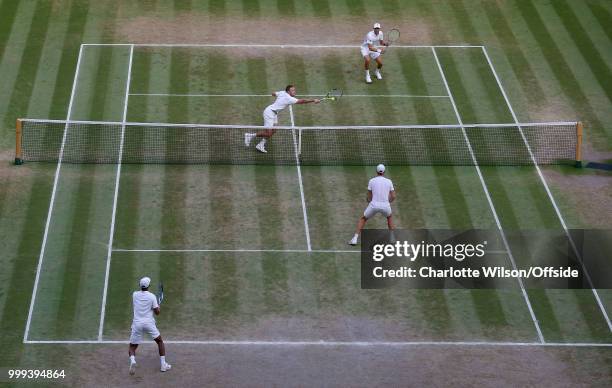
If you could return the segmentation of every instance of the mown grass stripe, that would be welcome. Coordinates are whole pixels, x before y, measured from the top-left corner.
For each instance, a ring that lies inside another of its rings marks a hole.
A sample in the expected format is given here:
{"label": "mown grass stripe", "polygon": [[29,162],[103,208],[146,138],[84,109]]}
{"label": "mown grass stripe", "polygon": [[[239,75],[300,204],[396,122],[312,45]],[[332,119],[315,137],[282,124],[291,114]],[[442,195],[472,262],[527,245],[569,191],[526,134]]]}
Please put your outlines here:
{"label": "mown grass stripe", "polygon": [[514,33],[506,15],[500,8],[497,2],[485,2],[482,3],[483,9],[490,23],[494,28],[492,30],[497,38],[502,44],[507,58],[528,101],[532,105],[542,105],[546,104],[546,96],[539,79],[528,60],[526,55],[522,48],[522,42],[519,41]]}
{"label": "mown grass stripe", "polygon": [[574,74],[563,56],[562,51],[549,32],[546,21],[542,19],[540,13],[532,3],[527,1],[517,1],[516,5],[528,29],[540,48],[544,57],[553,73],[566,98],[577,106],[577,110],[583,113],[588,126],[591,130],[591,133],[594,138],[592,142],[596,149],[601,149],[605,143],[612,144],[612,137],[605,132],[604,126],[595,110],[590,104],[589,100],[579,81]]}
{"label": "mown grass stripe", "polygon": [[5,0],[0,5],[0,15],[2,15],[2,23],[0,23],[0,62],[4,60],[4,56],[6,48],[8,47],[7,43],[9,40],[13,26],[16,20],[17,10],[21,2],[17,1],[13,1]]}
{"label": "mown grass stripe", "polygon": [[242,11],[245,17],[252,18],[258,18],[260,15],[261,9],[260,5],[259,0],[242,0]]}
{"label": "mown grass stripe", "polygon": [[45,40],[50,22],[51,5],[43,1],[39,1],[36,6],[33,17],[37,22],[31,24],[30,28],[21,57],[19,69],[9,100],[6,112],[3,116],[8,120],[24,116],[34,85],[30,80],[32,74],[36,74],[39,66],[42,53],[40,42]]}
{"label": "mown grass stripe", "polygon": [[296,14],[294,0],[277,0],[277,5],[276,5],[279,15],[286,16],[290,16],[294,17]]}
{"label": "mown grass stripe", "polygon": [[36,241],[41,241],[44,230],[44,222],[35,222],[41,219],[40,215],[46,213],[49,203],[54,170],[54,166],[43,166],[32,171],[32,175],[25,179],[29,179],[29,182],[23,189],[18,201],[25,207],[24,221],[21,229],[15,232],[15,237],[19,243],[15,253],[3,256],[3,261],[10,257],[14,262],[7,282],[2,285],[2,289],[6,294],[0,322],[0,331],[5,339],[3,343],[2,361],[6,365],[19,365],[25,349],[21,341],[28,311],[24,306],[29,306],[40,248],[40,244],[31,242]]}
{"label": "mown grass stripe", "polygon": [[225,0],[209,0],[208,5],[208,9],[209,13],[217,17],[225,15],[227,11],[227,8]]}
{"label": "mown grass stripe", "polygon": [[[283,218],[288,216],[281,206],[282,201],[278,184],[278,175],[289,169],[272,165],[271,166],[243,167],[254,170],[253,176],[255,188],[255,198],[265,198],[265,201],[257,201],[254,206],[256,211],[250,215],[257,218],[259,238],[262,248],[274,246],[281,242],[282,246],[293,246],[294,241],[285,241],[282,228]],[[261,259],[261,269],[263,276],[263,292],[265,306],[261,306],[269,313],[285,311],[289,306],[288,266],[286,258],[272,255],[264,255]],[[268,80],[273,75],[268,73],[269,63],[265,57],[255,57],[247,59],[247,82],[250,90],[271,90]],[[273,135],[266,146],[270,152],[274,152],[272,145],[275,140]],[[286,136],[282,132],[275,136]],[[250,148],[249,151],[256,152]]]}
{"label": "mown grass stripe", "polygon": [[586,4],[589,8],[600,26],[610,41],[612,41],[612,13],[609,9],[595,2],[586,2]]}
{"label": "mown grass stripe", "polygon": [[603,88],[604,93],[609,101],[612,103],[612,88],[608,86],[612,85],[612,72],[607,62],[603,59],[599,49],[595,45],[582,25],[578,17],[574,12],[569,4],[564,0],[559,0],[551,3],[552,7],[560,18],[569,35],[574,42],[576,47],[584,58],[585,62],[599,83]]}
{"label": "mown grass stripe", "polygon": [[[345,0],[346,6],[350,15],[353,16],[357,16],[361,18],[365,16],[366,14],[366,8],[365,8],[363,0]],[[365,37],[365,32],[364,35]]]}
{"label": "mown grass stripe", "polygon": [[313,12],[316,17],[323,18],[329,18],[333,15],[332,14],[328,0],[311,0],[311,3],[313,8]]}
{"label": "mown grass stripe", "polygon": [[[178,165],[165,165],[162,173],[163,190],[162,197],[161,242],[162,246],[187,246],[187,237],[186,220],[189,208],[186,204],[188,181],[188,173],[190,166]],[[160,269],[160,275],[166,283],[172,290],[173,298],[180,300],[185,298],[186,286],[184,281],[187,255],[183,254],[177,254],[177,261],[161,261],[159,265]],[[190,50],[172,48],[170,55],[170,85],[180,90],[188,90],[189,78],[184,76],[189,73],[192,55]],[[172,104],[168,105],[167,122],[181,122],[188,114],[190,101],[186,100],[181,104]],[[169,314],[181,317],[182,313],[186,313],[179,304],[171,304],[167,306]],[[166,149],[176,142],[176,134],[170,130],[166,135]],[[180,146],[175,150],[170,150],[169,152],[180,152]]]}
{"label": "mown grass stripe", "polygon": [[58,69],[55,84],[55,88],[52,99],[57,104],[54,104],[50,113],[50,118],[65,119],[68,102],[71,92],[72,82],[75,72],[77,52],[83,39],[87,18],[89,11],[89,0],[83,0],[80,4],[69,7],[68,29],[64,38],[64,43],[62,49],[62,55]]}

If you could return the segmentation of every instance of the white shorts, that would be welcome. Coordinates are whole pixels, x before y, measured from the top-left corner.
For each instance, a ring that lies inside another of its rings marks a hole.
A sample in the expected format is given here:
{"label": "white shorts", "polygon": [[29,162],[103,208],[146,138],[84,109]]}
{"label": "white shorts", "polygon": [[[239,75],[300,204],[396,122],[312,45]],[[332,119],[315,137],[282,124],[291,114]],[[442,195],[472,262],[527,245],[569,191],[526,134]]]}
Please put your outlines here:
{"label": "white shorts", "polygon": [[278,122],[278,116],[273,110],[268,107],[264,111],[263,113],[264,125],[267,129],[274,126],[279,123]]}
{"label": "white shorts", "polygon": [[374,51],[370,51],[368,47],[361,47],[361,51],[362,57],[365,57],[369,55],[370,57],[371,58],[375,60],[377,58],[381,55],[381,53]]}
{"label": "white shorts", "polygon": [[134,322],[134,320],[131,327],[131,331],[130,342],[132,344],[140,344],[142,340],[143,332],[149,334],[154,339],[160,336],[160,333],[156,326],[155,321],[142,321]]}
{"label": "white shorts", "polygon": [[370,203],[364,212],[364,218],[369,219],[378,213],[382,214],[383,216],[388,217],[392,215],[392,213],[390,205],[380,205],[374,206]]}

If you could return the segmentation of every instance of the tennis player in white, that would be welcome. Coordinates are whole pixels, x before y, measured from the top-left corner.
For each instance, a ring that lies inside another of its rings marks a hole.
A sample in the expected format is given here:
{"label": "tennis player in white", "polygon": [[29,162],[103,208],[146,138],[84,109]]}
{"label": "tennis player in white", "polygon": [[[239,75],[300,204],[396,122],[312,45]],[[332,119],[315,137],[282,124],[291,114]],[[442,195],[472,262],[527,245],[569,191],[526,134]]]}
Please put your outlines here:
{"label": "tennis player in white", "polygon": [[361,54],[364,58],[365,64],[364,63],[366,78],[366,83],[370,84],[372,82],[369,69],[371,59],[375,60],[377,64],[377,68],[375,71],[375,76],[380,80],[382,79],[382,75],[380,71],[383,65],[381,55],[384,51],[384,48],[379,48],[379,46],[388,46],[388,43],[384,41],[384,35],[382,31],[380,31],[381,27],[380,23],[374,23],[373,30],[367,33],[361,45]]}
{"label": "tennis player in white", "polygon": [[288,106],[295,104],[320,103],[320,99],[299,99],[295,97],[296,93],[296,89],[294,85],[288,85],[284,91],[273,92],[272,96],[277,98],[274,103],[266,107],[263,113],[264,125],[267,129],[254,133],[245,133],[244,141],[247,148],[255,137],[261,138],[261,141],[257,144],[255,148],[262,153],[267,153],[265,146],[267,140],[271,138],[277,130],[273,128],[278,122],[278,114]]}
{"label": "tennis player in white", "polygon": [[376,168],[377,176],[371,179],[368,184],[367,201],[369,203],[364,212],[363,216],[359,219],[356,232],[353,237],[349,242],[349,245],[357,245],[358,238],[368,219],[379,213],[386,217],[389,230],[394,230],[392,218],[392,213],[390,203],[394,201],[396,196],[392,181],[384,176],[385,168],[384,164],[379,164]]}
{"label": "tennis player in white", "polygon": [[165,362],[165,346],[159,331],[156,326],[153,314],[160,315],[160,309],[156,296],[148,290],[151,280],[149,277],[143,277],[139,283],[141,291],[135,291],[132,296],[133,302],[133,320],[131,330],[129,349],[130,365],[129,372],[132,376],[135,372],[136,367],[135,352],[142,339],[144,333],[150,334],[156,343],[157,343],[160,357],[161,366],[160,371],[165,372],[171,369],[171,365]]}

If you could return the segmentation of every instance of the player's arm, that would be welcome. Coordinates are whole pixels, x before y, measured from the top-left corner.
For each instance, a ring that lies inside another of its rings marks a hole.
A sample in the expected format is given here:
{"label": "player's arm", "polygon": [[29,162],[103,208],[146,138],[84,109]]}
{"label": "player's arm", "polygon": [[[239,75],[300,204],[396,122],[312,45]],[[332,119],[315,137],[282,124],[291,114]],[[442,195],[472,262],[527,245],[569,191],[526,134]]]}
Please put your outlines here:
{"label": "player's arm", "polygon": [[271,96],[276,97],[277,97],[277,96],[276,92],[272,92],[271,95]]}
{"label": "player's arm", "polygon": [[369,204],[372,200],[372,191],[370,190],[368,190],[366,198],[366,199]]}
{"label": "player's arm", "polygon": [[394,201],[396,198],[396,194],[394,190],[391,190],[389,193],[389,201],[390,203]]}
{"label": "player's arm", "polygon": [[368,43],[368,49],[371,51],[376,52],[380,52],[383,50],[379,49],[371,43]]}
{"label": "player's arm", "polygon": [[157,297],[152,294],[150,295],[154,296],[151,298],[152,304],[152,309],[155,315],[159,315],[160,313],[160,306],[157,301]]}
{"label": "player's arm", "polygon": [[298,99],[296,103],[297,104],[303,104],[314,103],[318,103],[321,101],[318,99]]}

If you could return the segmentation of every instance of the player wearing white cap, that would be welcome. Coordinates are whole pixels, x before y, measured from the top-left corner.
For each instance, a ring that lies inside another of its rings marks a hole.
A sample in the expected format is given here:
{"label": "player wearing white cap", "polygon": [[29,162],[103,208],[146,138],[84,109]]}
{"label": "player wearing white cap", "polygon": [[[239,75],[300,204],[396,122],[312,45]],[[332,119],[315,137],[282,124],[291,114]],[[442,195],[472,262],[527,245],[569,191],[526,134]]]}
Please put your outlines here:
{"label": "player wearing white cap", "polygon": [[144,277],[139,281],[140,291],[135,291],[132,296],[133,302],[133,320],[131,330],[129,349],[130,362],[129,373],[133,375],[135,373],[136,365],[135,355],[136,350],[142,339],[144,333],[150,334],[156,343],[157,343],[160,357],[161,366],[160,371],[165,372],[171,369],[171,365],[165,362],[165,346],[159,331],[156,326],[153,314],[160,315],[160,308],[156,296],[148,290],[151,280],[149,277]]}
{"label": "player wearing white cap", "polygon": [[392,181],[384,176],[385,168],[384,164],[379,164],[376,168],[377,176],[371,179],[368,184],[367,201],[369,203],[364,212],[363,216],[359,219],[356,232],[353,237],[349,242],[349,245],[357,245],[358,238],[368,219],[379,213],[386,217],[389,230],[393,230],[392,213],[390,203],[394,201],[396,196]]}
{"label": "player wearing white cap", "polygon": [[375,71],[376,78],[380,80],[382,79],[382,75],[380,71],[383,65],[381,55],[384,51],[384,48],[379,48],[379,46],[388,46],[388,43],[384,41],[384,35],[382,31],[380,31],[381,27],[380,23],[374,23],[373,30],[367,33],[361,45],[361,53],[364,58],[365,64],[364,64],[366,76],[366,83],[370,84],[372,82],[369,70],[369,67],[371,59],[375,60],[377,64],[377,68]]}
{"label": "player wearing white cap", "polygon": [[257,137],[262,138],[255,148],[262,153],[267,153],[265,146],[267,140],[271,138],[277,130],[273,128],[278,122],[278,114],[288,106],[295,104],[320,103],[320,99],[299,99],[295,97],[296,93],[296,89],[294,85],[287,85],[284,91],[273,92],[272,96],[277,98],[274,103],[266,107],[263,113],[264,125],[267,129],[254,133],[245,133],[244,138],[245,145],[248,147],[253,139]]}

